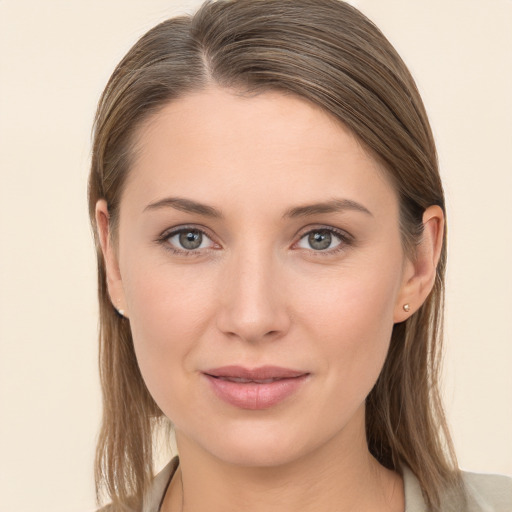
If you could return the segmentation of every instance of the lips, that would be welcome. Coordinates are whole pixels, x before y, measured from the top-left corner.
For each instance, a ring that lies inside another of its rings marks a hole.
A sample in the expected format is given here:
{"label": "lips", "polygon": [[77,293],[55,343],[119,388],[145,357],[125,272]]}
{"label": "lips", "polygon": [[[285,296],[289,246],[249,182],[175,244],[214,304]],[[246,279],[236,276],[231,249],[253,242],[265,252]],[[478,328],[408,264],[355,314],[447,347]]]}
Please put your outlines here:
{"label": "lips", "polygon": [[215,395],[219,398],[233,406],[250,410],[267,409],[276,405],[299,391],[309,375],[308,372],[273,366],[265,366],[251,369],[239,366],[226,366],[221,368],[209,369],[203,373]]}

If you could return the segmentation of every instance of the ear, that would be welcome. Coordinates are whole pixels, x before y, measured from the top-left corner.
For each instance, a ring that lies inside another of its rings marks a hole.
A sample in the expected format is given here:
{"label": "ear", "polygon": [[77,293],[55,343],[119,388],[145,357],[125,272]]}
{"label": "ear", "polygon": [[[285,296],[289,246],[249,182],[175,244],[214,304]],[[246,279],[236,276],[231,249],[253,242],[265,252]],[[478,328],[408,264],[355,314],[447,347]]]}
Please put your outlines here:
{"label": "ear", "polygon": [[[421,240],[412,258],[408,258],[405,264],[402,283],[395,305],[394,318],[395,323],[404,321],[420,308],[430,293],[435,283],[437,266],[442,249],[444,233],[444,212],[437,204],[427,208],[423,215],[423,232]],[[404,309],[404,305],[408,305],[408,309]]]}
{"label": "ear", "polygon": [[110,299],[114,307],[122,316],[127,317],[127,310],[122,280],[118,262],[118,257],[112,239],[110,228],[110,217],[107,203],[103,198],[96,203],[95,215],[99,238],[105,264],[107,279],[107,286]]}

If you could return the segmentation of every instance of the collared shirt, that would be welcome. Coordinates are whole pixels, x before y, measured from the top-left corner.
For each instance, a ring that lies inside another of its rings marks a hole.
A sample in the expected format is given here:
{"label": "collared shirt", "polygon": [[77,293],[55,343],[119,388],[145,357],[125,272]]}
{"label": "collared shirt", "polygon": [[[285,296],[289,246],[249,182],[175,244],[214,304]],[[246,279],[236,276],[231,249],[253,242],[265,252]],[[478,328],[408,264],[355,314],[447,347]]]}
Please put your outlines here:
{"label": "collared shirt", "polygon": [[[443,504],[443,512],[512,512],[512,478],[502,475],[482,474],[463,472],[462,475],[466,490],[466,503],[462,504],[448,498]],[[143,504],[142,512],[159,512],[168,486],[179,464],[179,460],[176,456],[158,474],[155,478]],[[405,512],[429,512],[422,493],[418,480],[409,468],[403,467],[403,472],[405,500]],[[128,509],[127,512],[139,512]]]}

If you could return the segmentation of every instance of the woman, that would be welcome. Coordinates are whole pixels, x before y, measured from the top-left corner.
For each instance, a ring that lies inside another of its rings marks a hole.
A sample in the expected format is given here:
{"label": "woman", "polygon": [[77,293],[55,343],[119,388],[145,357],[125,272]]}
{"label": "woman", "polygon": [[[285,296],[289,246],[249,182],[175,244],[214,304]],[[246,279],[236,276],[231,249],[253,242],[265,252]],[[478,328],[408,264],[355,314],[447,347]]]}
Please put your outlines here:
{"label": "woman", "polygon": [[[147,32],[118,65],[100,101],[96,119],[89,202],[98,251],[104,419],[97,452],[97,489],[105,488],[115,510],[173,511],[226,510],[390,510],[511,510],[512,486],[506,478],[462,475],[457,467],[437,388],[445,266],[445,206],[431,130],[415,84],[399,56],[376,27],[351,6],[335,0],[242,0],[205,3],[195,16],[171,19]],[[152,435],[168,421],[174,426],[179,455],[153,480],[152,467]]]}

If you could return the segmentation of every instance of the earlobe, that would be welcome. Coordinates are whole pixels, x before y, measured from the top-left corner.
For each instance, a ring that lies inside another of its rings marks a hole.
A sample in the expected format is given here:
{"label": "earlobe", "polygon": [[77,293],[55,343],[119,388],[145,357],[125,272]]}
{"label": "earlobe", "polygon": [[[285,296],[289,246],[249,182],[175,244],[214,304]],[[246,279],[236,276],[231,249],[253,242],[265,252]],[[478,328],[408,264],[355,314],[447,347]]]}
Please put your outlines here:
{"label": "earlobe", "polygon": [[95,214],[97,230],[105,265],[108,292],[113,306],[117,311],[120,316],[126,317],[126,306],[123,285],[119,266],[117,253],[114,246],[110,230],[110,217],[107,203],[104,199],[100,199],[96,204]]}
{"label": "earlobe", "polygon": [[394,322],[398,323],[404,321],[420,308],[434,287],[437,273],[437,267],[442,250],[444,235],[444,213],[440,206],[434,205],[427,208],[423,215],[423,232],[421,240],[417,246],[413,259],[408,260],[404,270],[404,279],[395,306]]}

